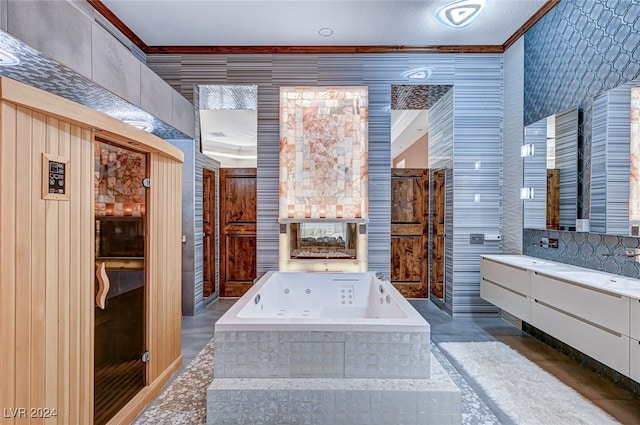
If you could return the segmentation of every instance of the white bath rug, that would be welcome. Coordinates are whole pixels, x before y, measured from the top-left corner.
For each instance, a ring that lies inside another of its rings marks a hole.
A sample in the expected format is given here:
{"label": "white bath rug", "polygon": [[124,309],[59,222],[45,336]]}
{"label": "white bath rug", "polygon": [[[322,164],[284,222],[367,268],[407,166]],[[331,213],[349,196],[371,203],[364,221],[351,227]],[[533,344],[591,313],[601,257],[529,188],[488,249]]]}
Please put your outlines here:
{"label": "white bath rug", "polygon": [[616,420],[571,388],[521,355],[515,350],[500,342],[492,341],[488,342],[454,342],[440,343],[439,347],[451,356],[484,391],[502,411],[518,425],[538,425],[543,424],[566,425],[594,425],[619,424]]}

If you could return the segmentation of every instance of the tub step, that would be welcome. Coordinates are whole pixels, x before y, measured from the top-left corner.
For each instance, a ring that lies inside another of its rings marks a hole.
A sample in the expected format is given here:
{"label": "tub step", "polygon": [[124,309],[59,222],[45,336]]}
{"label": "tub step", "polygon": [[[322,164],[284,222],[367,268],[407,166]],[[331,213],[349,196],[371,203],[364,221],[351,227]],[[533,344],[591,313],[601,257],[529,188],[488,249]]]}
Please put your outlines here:
{"label": "tub step", "polygon": [[436,359],[431,357],[431,379],[344,379],[322,378],[301,379],[287,378],[215,378],[207,390],[207,424],[213,425],[266,423],[271,424],[362,425],[447,424],[461,424],[461,394],[459,389]]}

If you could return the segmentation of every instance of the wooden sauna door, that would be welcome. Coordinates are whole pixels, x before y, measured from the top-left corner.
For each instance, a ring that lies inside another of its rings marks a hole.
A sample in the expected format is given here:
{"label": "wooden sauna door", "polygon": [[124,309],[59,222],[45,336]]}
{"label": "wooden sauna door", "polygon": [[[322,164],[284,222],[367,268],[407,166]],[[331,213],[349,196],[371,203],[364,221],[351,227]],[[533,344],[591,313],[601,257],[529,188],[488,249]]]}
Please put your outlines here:
{"label": "wooden sauna door", "polygon": [[215,284],[215,212],[216,208],[215,201],[215,172],[207,169],[203,169],[203,288],[202,290],[204,299],[210,296],[216,291]]}
{"label": "wooden sauna door", "polygon": [[256,253],[257,193],[257,177],[255,168],[222,168],[220,172],[220,259],[220,297],[240,297],[251,287],[256,276]]}
{"label": "wooden sauna door", "polygon": [[391,182],[391,279],[392,283],[405,297],[416,298],[428,298],[429,294],[428,269],[428,253],[429,173],[428,169],[392,169]]}
{"label": "wooden sauna door", "polygon": [[439,299],[444,299],[445,265],[445,229],[446,181],[446,171],[445,169],[434,172],[432,193],[433,201],[433,219],[431,265],[431,293]]}

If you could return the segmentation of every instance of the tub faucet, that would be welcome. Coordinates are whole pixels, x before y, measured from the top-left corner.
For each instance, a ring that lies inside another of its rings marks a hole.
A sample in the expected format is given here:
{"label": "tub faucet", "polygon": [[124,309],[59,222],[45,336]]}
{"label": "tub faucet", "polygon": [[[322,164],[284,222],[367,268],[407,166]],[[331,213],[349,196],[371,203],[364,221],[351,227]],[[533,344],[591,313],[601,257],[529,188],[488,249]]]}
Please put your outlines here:
{"label": "tub faucet", "polygon": [[377,279],[382,281],[386,281],[388,280],[385,275],[381,272],[377,271],[376,273],[375,271],[375,275]]}

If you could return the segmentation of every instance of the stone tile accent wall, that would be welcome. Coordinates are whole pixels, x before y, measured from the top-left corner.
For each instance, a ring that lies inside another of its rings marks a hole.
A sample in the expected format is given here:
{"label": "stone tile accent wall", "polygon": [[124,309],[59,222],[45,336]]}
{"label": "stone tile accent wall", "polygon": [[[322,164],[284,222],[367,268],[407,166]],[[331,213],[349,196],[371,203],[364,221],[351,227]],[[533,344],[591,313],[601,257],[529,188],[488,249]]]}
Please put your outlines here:
{"label": "stone tile accent wall", "polygon": [[96,217],[109,216],[129,216],[140,217],[145,214],[145,189],[142,185],[142,181],[146,176],[146,155],[98,142],[95,149],[95,176],[94,180],[95,200],[95,213]]}
{"label": "stone tile accent wall", "polygon": [[280,199],[279,218],[359,218],[367,216],[368,158],[368,87],[280,87]]}

